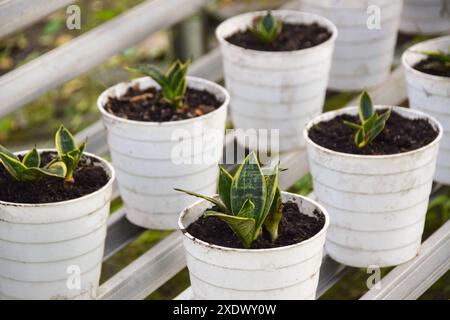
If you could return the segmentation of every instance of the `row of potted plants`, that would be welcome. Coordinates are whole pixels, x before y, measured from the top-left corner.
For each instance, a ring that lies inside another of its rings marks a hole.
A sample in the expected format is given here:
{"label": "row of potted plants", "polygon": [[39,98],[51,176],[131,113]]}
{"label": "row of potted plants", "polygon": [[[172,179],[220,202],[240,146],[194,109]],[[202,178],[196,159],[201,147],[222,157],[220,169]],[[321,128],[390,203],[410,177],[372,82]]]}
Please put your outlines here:
{"label": "row of potted plants", "polygon": [[[148,76],[111,87],[98,98],[98,106],[108,133],[108,142],[114,168],[101,159],[83,152],[85,144],[78,145],[68,131],[61,126],[56,135],[56,149],[14,154],[2,147],[0,151],[2,189],[0,198],[0,297],[5,298],[94,298],[99,278],[113,180],[116,174],[128,219],[135,224],[151,229],[174,229],[178,227],[183,231],[192,286],[197,298],[310,299],[315,297],[324,242],[327,237],[327,252],[336,260],[351,266],[394,265],[410,260],[418,252],[441,137],[445,137],[441,152],[446,149],[449,140],[438,122],[422,112],[395,107],[374,106],[366,92],[361,95],[359,106],[321,115],[337,29],[330,21],[312,14],[286,11],[260,12],[235,17],[223,23],[216,31],[222,48],[227,90],[214,83],[187,75],[189,63],[175,62],[165,74],[150,65],[132,69]],[[282,129],[283,151],[295,149],[306,144],[318,203],[300,196],[282,192],[278,186],[279,167],[267,168],[251,152],[234,175],[217,166],[221,159],[227,110],[231,95],[233,124],[238,128],[246,128],[245,113],[264,120],[251,124],[251,128]],[[406,53],[404,59],[413,75],[425,80],[407,80],[412,86],[422,82],[429,101],[419,100],[413,107],[434,111],[437,100],[448,106],[448,75],[432,76],[425,72],[448,71],[448,55],[442,52],[448,37],[424,45]],[[435,62],[429,71],[419,67],[427,58]],[[193,205],[191,194],[206,199]],[[438,164],[445,169],[445,153]],[[444,86],[435,93],[436,87],[432,80]]]}

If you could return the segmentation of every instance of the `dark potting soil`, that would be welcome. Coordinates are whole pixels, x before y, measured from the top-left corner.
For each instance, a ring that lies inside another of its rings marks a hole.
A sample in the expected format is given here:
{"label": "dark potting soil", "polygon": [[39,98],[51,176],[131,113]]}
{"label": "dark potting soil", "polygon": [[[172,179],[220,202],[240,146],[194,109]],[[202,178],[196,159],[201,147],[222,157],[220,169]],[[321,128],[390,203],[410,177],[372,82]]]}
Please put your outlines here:
{"label": "dark potting soil", "polygon": [[175,110],[168,102],[164,100],[161,90],[154,88],[150,88],[145,90],[141,90],[138,85],[134,87],[130,87],[124,96],[116,98],[109,98],[105,106],[106,111],[119,117],[131,120],[153,122],[161,122],[176,121],[198,117],[214,111],[222,105],[223,101],[219,101],[214,95],[206,91],[202,91],[190,88],[188,88],[183,108]]}
{"label": "dark potting soil", "polygon": [[[96,159],[83,156],[74,174],[75,183],[71,184],[65,183],[63,179],[45,176],[36,182],[20,182],[14,179],[6,170],[3,165],[0,165],[0,200],[8,202],[30,204],[48,203],[65,201],[78,198],[87,195],[96,191],[103,187],[109,180],[107,174],[103,168],[99,166],[100,162]],[[47,152],[41,153],[42,166],[48,163],[56,157],[56,153]]]}
{"label": "dark potting soil", "polygon": [[[277,240],[272,242],[269,234],[263,227],[263,231],[257,240],[252,245],[251,249],[261,249],[282,247],[299,243],[312,237],[320,231],[323,227],[325,222],[325,218],[323,214],[317,211],[315,212],[316,218],[301,213],[296,203],[291,202],[283,203],[283,216],[279,226],[279,236]],[[244,248],[235,234],[226,223],[216,217],[206,217],[202,216],[188,227],[186,231],[193,236],[193,237],[209,243],[230,248]]]}
{"label": "dark potting soil", "polygon": [[[423,119],[408,119],[393,111],[389,119],[386,124],[385,130],[371,143],[363,149],[358,148],[354,142],[355,130],[344,125],[344,120],[356,123],[360,123],[358,116],[343,115],[336,117],[329,121],[322,122],[312,127],[309,131],[309,138],[316,143],[323,147],[336,151],[350,154],[373,155],[383,155],[396,154],[415,150],[427,145],[437,138],[438,133],[428,121]],[[378,110],[379,114],[387,110]]]}
{"label": "dark potting soil", "polygon": [[282,31],[274,42],[267,44],[260,42],[251,30],[239,31],[226,38],[227,41],[235,45],[248,49],[263,51],[293,51],[310,48],[318,45],[326,41],[333,35],[327,28],[323,27],[316,23],[308,24],[299,24],[283,23]]}
{"label": "dark potting soil", "polygon": [[450,77],[450,67],[448,66],[442,61],[436,58],[431,57],[427,57],[427,58],[420,61],[412,67],[415,69],[421,72],[423,72],[432,75],[444,77]]}

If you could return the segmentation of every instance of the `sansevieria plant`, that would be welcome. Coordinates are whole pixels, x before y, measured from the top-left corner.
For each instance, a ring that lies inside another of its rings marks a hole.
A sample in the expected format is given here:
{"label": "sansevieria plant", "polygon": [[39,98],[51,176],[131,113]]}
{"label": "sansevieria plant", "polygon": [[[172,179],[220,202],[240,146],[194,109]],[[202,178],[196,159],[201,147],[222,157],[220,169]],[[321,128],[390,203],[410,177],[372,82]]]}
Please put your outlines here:
{"label": "sansevieria plant", "polygon": [[145,65],[134,68],[127,68],[127,70],[132,71],[139,72],[151,78],[160,85],[164,99],[175,108],[182,108],[184,99],[187,91],[187,78],[186,78],[191,59],[184,63],[178,60],[172,64],[166,73],[161,72],[159,69],[151,65]]}
{"label": "sansevieria plant", "polygon": [[344,124],[351,128],[356,129],[355,139],[355,143],[358,148],[364,148],[368,145],[378,136],[382,133],[385,127],[387,121],[390,117],[391,113],[391,108],[379,116],[376,111],[371,98],[365,90],[359,97],[359,110],[358,114],[359,116],[360,124],[344,121]]}
{"label": "sansevieria plant", "polygon": [[274,42],[282,31],[282,22],[278,20],[272,15],[270,11],[264,16],[257,18],[255,21],[254,26],[250,28],[250,29],[255,35],[260,42],[267,44]]}
{"label": "sansevieria plant", "polygon": [[39,153],[36,148],[31,149],[20,161],[19,157],[4,147],[0,145],[0,161],[13,178],[23,182],[27,181],[31,182],[39,180],[44,176],[50,176],[63,179],[69,183],[74,183],[73,172],[77,167],[86,145],[86,141],[79,146],[69,131],[65,127],[61,125],[55,136],[56,148],[58,153],[58,157],[41,168],[41,158]]}
{"label": "sansevieria plant", "polygon": [[278,235],[278,227],[282,217],[282,204],[281,191],[278,185],[279,166],[270,169],[268,174],[265,174],[258,161],[256,155],[252,151],[240,166],[234,176],[221,166],[218,168],[220,169],[218,188],[219,198],[215,198],[201,195],[193,192],[177,189],[176,190],[198,197],[202,198],[214,204],[213,209],[205,212],[205,217],[216,217],[227,223],[240,240],[245,248],[250,248],[253,242],[260,236],[263,226],[269,232],[273,241],[277,239]]}
{"label": "sansevieria plant", "polygon": [[448,49],[448,52],[446,53],[442,51],[421,51],[417,52],[420,53],[429,57],[432,58],[436,59],[440,61],[448,68],[450,68],[450,46]]}

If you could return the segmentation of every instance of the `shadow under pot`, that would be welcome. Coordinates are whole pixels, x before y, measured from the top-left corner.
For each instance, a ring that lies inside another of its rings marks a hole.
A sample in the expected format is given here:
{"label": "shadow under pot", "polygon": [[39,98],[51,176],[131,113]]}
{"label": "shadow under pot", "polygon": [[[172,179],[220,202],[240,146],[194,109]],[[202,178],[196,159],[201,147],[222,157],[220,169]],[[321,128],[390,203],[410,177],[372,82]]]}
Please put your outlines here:
{"label": "shadow under pot", "polygon": [[446,66],[445,63],[434,58],[429,58],[425,55],[418,52],[423,51],[439,51],[450,54],[450,36],[445,36],[416,44],[407,50],[403,55],[402,60],[405,72],[409,102],[411,108],[422,111],[439,120],[443,127],[443,137],[440,144],[440,148],[437,164],[435,181],[443,184],[450,185],[450,66]]}
{"label": "shadow under pot", "polygon": [[[204,199],[186,208],[182,213],[179,220],[179,227],[183,233],[183,241],[194,299],[221,300],[273,300],[290,299],[295,300],[304,299],[315,300],[326,235],[329,223],[328,214],[324,208],[310,199],[294,194],[282,192],[283,217],[279,230],[279,238],[289,238],[292,233],[282,231],[289,228],[300,229],[303,239],[296,243],[288,245],[273,245],[270,240],[264,241],[261,235],[257,243],[249,249],[245,249],[227,226],[222,221],[220,225],[207,220],[203,216],[207,210],[211,209],[211,204]],[[304,225],[292,227],[291,220]],[[269,247],[265,247],[261,243],[265,243]]]}
{"label": "shadow under pot", "polygon": [[231,97],[231,116],[235,129],[242,129],[242,133],[236,136],[239,144],[252,150],[269,151],[273,153],[290,151],[302,148],[305,144],[302,134],[303,128],[312,118],[321,113],[325,97],[335,40],[337,36],[337,29],[329,20],[313,14],[294,11],[277,10],[270,12],[277,21],[282,23],[281,32],[273,42],[267,45],[262,45],[250,29],[257,19],[265,16],[267,12],[252,12],[233,17],[223,22],[216,30],[216,36],[220,43],[226,87]]}
{"label": "shadow under pot", "polygon": [[[123,201],[127,219],[137,225],[151,229],[176,229],[179,213],[193,201],[189,196],[173,191],[176,186],[202,193],[215,194],[218,176],[217,165],[222,158],[227,110],[229,99],[227,91],[222,87],[212,82],[194,77],[187,77],[187,90],[186,99],[190,100],[197,108],[182,114],[178,114],[161,105],[160,85],[148,77],[142,77],[129,82],[120,83],[104,91],[98,99],[98,106],[107,130],[107,138],[112,161],[117,173],[118,184]],[[211,105],[202,105],[205,100]]]}
{"label": "shadow under pot", "polygon": [[[108,162],[92,154],[84,153],[75,175],[74,185],[66,185],[63,179],[48,177],[35,182],[21,182],[14,180],[4,168],[0,167],[0,181],[2,181],[2,189],[0,204],[0,299],[50,300],[61,299],[95,299],[100,277],[113,183],[115,176],[114,170]],[[38,150],[45,165],[56,156],[56,150]],[[24,156],[27,152],[17,152],[17,156]]]}
{"label": "shadow under pot", "polygon": [[[383,132],[365,148],[359,149],[355,143],[355,130],[345,125],[344,120],[356,123],[358,118],[358,107],[349,107],[341,110],[325,113],[310,122],[304,132],[307,143],[307,150],[310,168],[313,179],[314,192],[319,203],[323,204],[330,214],[331,225],[327,236],[326,251],[336,261],[353,267],[366,267],[373,265],[383,267],[401,264],[415,257],[419,251],[436,164],[440,141],[442,136],[442,127],[436,120],[421,112],[404,108],[394,107]],[[375,110],[387,109],[387,106],[377,106]]]}

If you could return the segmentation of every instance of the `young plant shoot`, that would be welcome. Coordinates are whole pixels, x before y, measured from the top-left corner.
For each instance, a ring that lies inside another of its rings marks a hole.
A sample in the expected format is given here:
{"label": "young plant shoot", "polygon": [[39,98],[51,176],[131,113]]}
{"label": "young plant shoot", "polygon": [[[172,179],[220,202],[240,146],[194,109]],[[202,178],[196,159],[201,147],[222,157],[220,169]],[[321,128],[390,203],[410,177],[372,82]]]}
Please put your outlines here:
{"label": "young plant shoot", "polygon": [[25,155],[22,160],[7,149],[0,145],[0,161],[8,172],[18,181],[25,182],[33,182],[38,180],[45,176],[51,176],[60,178],[64,178],[67,172],[67,168],[64,162],[60,160],[58,160],[41,167],[41,158],[36,148],[34,148]]}
{"label": "young plant shoot", "polygon": [[74,183],[74,179],[73,175],[75,170],[77,167],[87,143],[86,139],[82,144],[78,145],[71,133],[62,125],[61,125],[57,132],[55,136],[55,143],[59,158],[59,159],[54,161],[61,161],[66,165],[67,171],[65,177],[65,182],[70,183]]}
{"label": "young plant shoot", "polygon": [[359,97],[359,111],[358,113],[360,121],[360,124],[353,123],[348,121],[344,121],[345,125],[356,130],[355,139],[354,138],[355,143],[358,148],[364,148],[372,142],[378,135],[382,133],[385,127],[386,123],[389,118],[391,114],[391,108],[379,116],[376,111],[371,98],[365,90]]}
{"label": "young plant shoot", "polygon": [[255,20],[254,26],[250,29],[255,35],[259,41],[265,44],[269,44],[275,41],[281,32],[282,30],[282,22],[274,18],[270,11],[263,17],[260,17]]}
{"label": "young plant shoot", "polygon": [[429,58],[433,58],[438,60],[442,62],[447,68],[450,68],[450,47],[449,45],[448,52],[446,53],[442,51],[419,51],[418,53],[428,56]]}
{"label": "young plant shoot", "polygon": [[139,72],[151,78],[160,85],[164,99],[174,108],[182,108],[187,90],[187,76],[188,68],[191,62],[190,59],[184,63],[178,60],[172,64],[165,74],[155,67],[151,65],[138,66],[137,68],[126,68],[129,70]]}
{"label": "young plant shoot", "polygon": [[260,235],[264,226],[271,236],[274,242],[278,236],[278,227],[282,217],[282,201],[281,192],[278,184],[279,166],[277,165],[268,175],[264,174],[255,154],[253,152],[248,155],[244,161],[239,167],[233,178],[223,167],[219,166],[218,198],[207,197],[193,192],[177,189],[176,190],[204,199],[214,204],[214,210],[208,210],[204,213],[206,217],[217,217],[228,224],[229,226],[238,237],[245,248],[250,248],[252,244]]}

